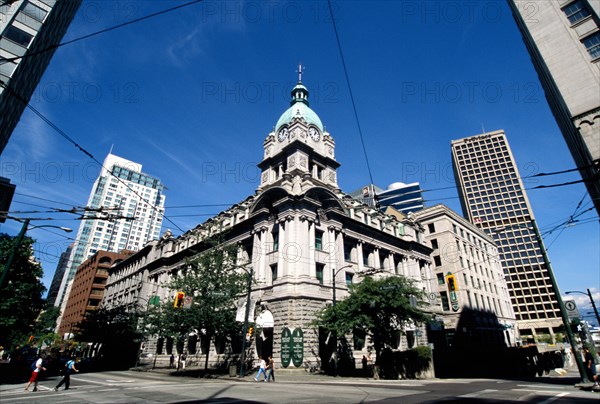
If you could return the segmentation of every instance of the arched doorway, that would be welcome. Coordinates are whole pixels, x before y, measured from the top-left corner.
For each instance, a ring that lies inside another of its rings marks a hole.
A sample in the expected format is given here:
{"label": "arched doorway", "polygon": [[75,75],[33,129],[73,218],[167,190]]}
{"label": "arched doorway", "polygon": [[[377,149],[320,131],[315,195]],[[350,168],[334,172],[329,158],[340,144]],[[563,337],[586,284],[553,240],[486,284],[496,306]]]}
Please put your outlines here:
{"label": "arched doorway", "polygon": [[267,308],[260,313],[255,322],[257,328],[256,337],[256,345],[257,355],[265,359],[273,355],[274,327],[274,321],[272,313]]}

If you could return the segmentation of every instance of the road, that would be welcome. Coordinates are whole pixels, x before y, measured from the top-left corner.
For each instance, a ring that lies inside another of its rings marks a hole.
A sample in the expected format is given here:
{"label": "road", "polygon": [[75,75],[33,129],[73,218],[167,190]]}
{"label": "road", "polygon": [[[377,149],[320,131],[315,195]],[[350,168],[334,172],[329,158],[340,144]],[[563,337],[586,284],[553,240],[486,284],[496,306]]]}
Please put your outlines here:
{"label": "road", "polygon": [[52,377],[41,381],[38,392],[23,392],[24,384],[7,384],[0,386],[0,400],[1,404],[18,403],[286,403],[345,403],[472,403],[476,402],[493,403],[525,402],[530,403],[599,403],[600,393],[579,390],[565,380],[547,379],[543,381],[516,381],[481,379],[463,379],[399,380],[395,381],[322,377],[279,377],[276,383],[255,382],[250,378],[241,381],[236,378],[200,379],[185,377],[176,377],[163,373],[121,371],[78,374],[72,376],[71,390],[55,392],[52,388],[57,384],[58,378]]}

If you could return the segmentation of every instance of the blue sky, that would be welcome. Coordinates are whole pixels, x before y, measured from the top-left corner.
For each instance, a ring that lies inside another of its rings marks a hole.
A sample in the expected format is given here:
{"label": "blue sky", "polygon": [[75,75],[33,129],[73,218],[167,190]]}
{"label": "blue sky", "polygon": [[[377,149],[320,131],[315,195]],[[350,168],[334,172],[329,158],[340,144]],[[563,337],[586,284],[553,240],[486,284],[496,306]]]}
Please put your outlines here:
{"label": "blue sky", "polygon": [[[143,164],[143,171],[160,178],[167,186],[166,216],[185,231],[255,192],[259,177],[256,165],[262,157],[262,142],[289,104],[289,91],[297,80],[296,66],[300,61],[306,68],[303,81],[310,91],[311,106],[336,141],[336,158],[342,165],[338,172],[341,188],[349,193],[370,181],[327,3],[323,1],[207,1],[58,48],[30,103],[101,162],[112,146],[114,154]],[[353,1],[333,2],[333,9],[374,182],[383,188],[394,182],[421,182],[429,206],[441,202],[460,212],[457,193],[453,186],[450,141],[503,128],[523,176],[574,168],[574,164],[545,99],[544,94],[506,1]],[[1,158],[0,173],[18,185],[11,212],[85,205],[99,166],[29,111],[25,112]],[[600,290],[599,224],[594,209],[579,217],[580,222],[544,236],[561,291],[593,289],[597,297]],[[173,1],[85,1],[64,39],[68,40],[184,3]],[[542,234],[569,218],[586,192],[581,184],[533,191],[527,192]],[[49,286],[60,252],[72,241],[51,229],[33,229],[27,233],[38,240],[36,248],[44,269],[44,283]],[[579,180],[577,173],[525,180],[526,187]],[[56,219],[39,223],[77,228],[79,223],[67,214],[20,214]],[[15,235],[21,225],[7,220],[0,230]],[[581,311],[587,312],[588,298],[576,296]],[[592,207],[589,196],[585,196],[580,211]],[[174,225],[165,221],[163,228],[180,233]],[[191,205],[221,205],[208,207],[178,208]]]}

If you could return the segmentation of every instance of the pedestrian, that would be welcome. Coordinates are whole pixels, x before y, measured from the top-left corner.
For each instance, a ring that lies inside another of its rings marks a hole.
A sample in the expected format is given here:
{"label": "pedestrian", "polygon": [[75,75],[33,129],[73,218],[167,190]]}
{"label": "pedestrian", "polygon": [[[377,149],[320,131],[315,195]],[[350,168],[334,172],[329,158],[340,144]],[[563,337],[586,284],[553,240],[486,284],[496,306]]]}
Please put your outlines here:
{"label": "pedestrian", "polygon": [[272,381],[275,382],[274,369],[275,371],[275,364],[274,360],[272,356],[269,356],[268,358],[268,362],[267,366],[268,372],[267,381],[270,381],[272,377]]}
{"label": "pedestrian", "polygon": [[38,389],[38,380],[39,376],[42,371],[46,371],[46,369],[43,365],[43,357],[39,355],[38,355],[35,361],[32,365],[32,373],[28,383],[25,388],[25,391],[28,391],[28,389],[33,382],[34,386],[33,390],[35,393]]}
{"label": "pedestrian", "polygon": [[173,352],[170,357],[170,361],[169,368],[174,368],[174,364],[175,358]]}
{"label": "pedestrian", "polygon": [[596,369],[595,360],[588,347],[584,345],[583,349],[584,355],[584,366],[586,370],[587,375],[590,382],[594,382],[594,388],[599,386]]}
{"label": "pedestrian", "polygon": [[256,382],[262,373],[264,377],[264,380],[262,381],[266,382],[267,381],[266,368],[266,363],[264,359],[263,360],[261,356],[259,356],[259,367],[258,372],[255,378],[255,380]]}
{"label": "pedestrian", "polygon": [[187,356],[185,352],[181,355],[180,361],[181,359],[181,365],[182,369],[185,369],[186,365],[186,362]]}
{"label": "pedestrian", "polygon": [[72,372],[79,372],[79,370],[75,368],[76,361],[72,359],[71,359],[66,362],[64,369],[64,375],[60,382],[58,384],[54,389],[54,391],[58,391],[58,390],[64,383],[65,387],[64,390],[66,390],[70,388],[70,376]]}

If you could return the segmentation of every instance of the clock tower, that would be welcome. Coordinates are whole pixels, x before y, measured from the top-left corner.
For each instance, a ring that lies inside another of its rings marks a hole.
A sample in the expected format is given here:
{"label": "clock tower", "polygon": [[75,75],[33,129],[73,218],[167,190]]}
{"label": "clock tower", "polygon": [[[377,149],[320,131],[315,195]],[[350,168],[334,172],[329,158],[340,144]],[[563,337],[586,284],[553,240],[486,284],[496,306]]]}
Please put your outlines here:
{"label": "clock tower", "polygon": [[298,83],[291,91],[291,106],[281,115],[272,132],[268,134],[264,142],[264,159],[257,165],[261,170],[261,181],[258,191],[262,191],[271,187],[281,187],[291,194],[299,195],[304,193],[307,189],[316,186],[323,186],[334,190],[338,189],[336,169],[341,165],[335,160],[335,143],[332,137],[325,129],[319,117],[309,106],[309,91],[301,82],[302,71],[300,66]]}

